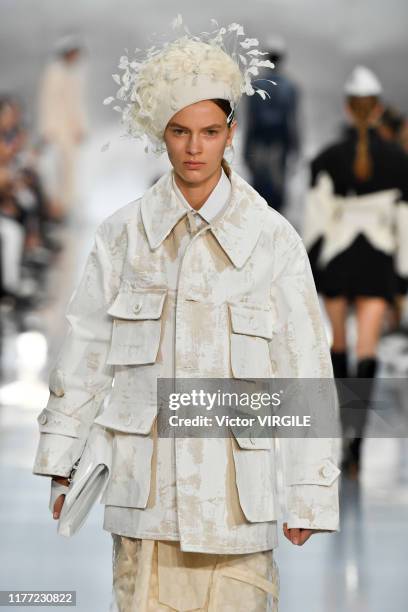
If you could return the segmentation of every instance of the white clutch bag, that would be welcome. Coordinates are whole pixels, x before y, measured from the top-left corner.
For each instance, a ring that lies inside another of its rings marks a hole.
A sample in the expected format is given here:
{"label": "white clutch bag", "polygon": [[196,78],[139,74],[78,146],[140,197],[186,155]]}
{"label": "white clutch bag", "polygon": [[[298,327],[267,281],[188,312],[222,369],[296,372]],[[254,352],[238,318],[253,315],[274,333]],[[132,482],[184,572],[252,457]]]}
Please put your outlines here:
{"label": "white clutch bag", "polygon": [[58,524],[58,533],[63,536],[69,537],[75,534],[83,525],[93,506],[103,493],[110,477],[112,462],[112,448],[113,436],[111,432],[102,426],[94,423],[91,427],[86,443],[77,468],[67,491]]}

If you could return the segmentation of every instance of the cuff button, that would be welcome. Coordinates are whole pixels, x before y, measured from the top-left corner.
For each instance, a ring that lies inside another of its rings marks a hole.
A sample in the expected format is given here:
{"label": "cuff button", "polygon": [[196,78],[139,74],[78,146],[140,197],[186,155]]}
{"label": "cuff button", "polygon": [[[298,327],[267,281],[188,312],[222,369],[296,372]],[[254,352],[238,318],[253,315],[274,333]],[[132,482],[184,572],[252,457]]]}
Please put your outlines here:
{"label": "cuff button", "polygon": [[41,413],[38,419],[38,420],[40,424],[44,424],[48,421],[47,416],[45,413]]}

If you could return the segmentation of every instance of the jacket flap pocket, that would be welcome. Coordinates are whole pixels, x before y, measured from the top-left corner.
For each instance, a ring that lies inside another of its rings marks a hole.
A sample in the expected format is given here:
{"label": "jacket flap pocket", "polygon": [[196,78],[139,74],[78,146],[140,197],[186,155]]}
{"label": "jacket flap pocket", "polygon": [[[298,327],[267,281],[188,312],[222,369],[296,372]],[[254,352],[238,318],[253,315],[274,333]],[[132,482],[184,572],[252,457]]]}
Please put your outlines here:
{"label": "jacket flap pocket", "polygon": [[262,337],[269,340],[272,338],[273,332],[274,318],[272,310],[258,309],[259,308],[240,305],[229,304],[231,319],[232,331],[235,333]]}
{"label": "jacket flap pocket", "polygon": [[328,458],[326,458],[314,463],[298,464],[293,467],[288,476],[287,481],[287,485],[311,484],[331,486],[338,477],[341,472],[334,462]]}
{"label": "jacket flap pocket", "polygon": [[251,431],[252,424],[245,429],[243,426],[230,425],[229,429],[232,433],[240,448],[250,450],[268,450],[272,448],[272,439],[269,437],[258,437],[254,435],[256,431]]}
{"label": "jacket flap pocket", "polygon": [[144,407],[136,411],[131,407],[123,409],[120,411],[110,406],[94,419],[94,423],[101,425],[108,429],[131,434],[137,434],[148,435],[152,430],[157,414],[157,410],[155,405],[149,406],[147,401]]}
{"label": "jacket flap pocket", "polygon": [[42,411],[37,417],[37,421],[39,425],[39,431],[42,433],[50,433],[79,438],[84,434],[85,429],[81,421],[75,418],[60,412],[56,412],[46,407]]}
{"label": "jacket flap pocket", "polygon": [[148,292],[144,291],[138,292],[120,292],[107,312],[115,318],[131,320],[152,319],[159,319],[162,313],[163,305],[167,294],[167,290],[157,290]]}

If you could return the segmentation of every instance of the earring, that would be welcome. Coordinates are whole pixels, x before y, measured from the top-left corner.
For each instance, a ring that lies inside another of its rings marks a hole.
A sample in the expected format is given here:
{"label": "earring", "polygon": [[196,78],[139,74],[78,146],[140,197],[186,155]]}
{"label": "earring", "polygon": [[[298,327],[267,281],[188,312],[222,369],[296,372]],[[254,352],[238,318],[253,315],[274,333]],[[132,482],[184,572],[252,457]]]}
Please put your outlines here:
{"label": "earring", "polygon": [[232,144],[227,146],[224,152],[224,157],[228,164],[232,164],[235,155],[235,151],[233,146]]}

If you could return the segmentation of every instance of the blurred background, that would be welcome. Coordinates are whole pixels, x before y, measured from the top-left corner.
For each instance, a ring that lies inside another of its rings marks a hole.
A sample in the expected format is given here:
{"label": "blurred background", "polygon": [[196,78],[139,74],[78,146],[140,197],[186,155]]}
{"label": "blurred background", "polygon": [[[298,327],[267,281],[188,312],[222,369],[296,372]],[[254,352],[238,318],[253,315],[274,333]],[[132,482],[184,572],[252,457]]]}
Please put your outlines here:
{"label": "blurred background", "polygon": [[[59,537],[48,509],[49,479],[34,477],[31,472],[38,436],[37,415],[48,399],[48,373],[66,331],[64,312],[92,244],[96,225],[115,210],[140,196],[169,166],[167,158],[144,152],[143,144],[122,137],[118,114],[102,102],[118,89],[112,78],[124,49],[151,46],[153,32],[167,34],[171,20],[180,12],[193,33],[208,29],[213,17],[221,25],[237,22],[278,60],[279,81],[287,96],[275,109],[278,146],[269,161],[275,184],[264,185],[275,206],[300,230],[310,179],[310,162],[321,149],[338,138],[345,125],[343,86],[354,66],[363,64],[375,72],[384,87],[383,101],[390,113],[384,118],[383,137],[393,139],[403,152],[408,153],[408,89],[406,75],[408,6],[405,0],[254,0],[250,3],[208,1],[203,5],[184,1],[76,0],[0,0],[0,507],[0,589],[77,590],[77,610],[101,612],[109,608],[111,588],[111,537],[101,529],[103,506],[96,508],[79,536],[69,541]],[[359,478],[341,477],[341,533],[315,536],[299,549],[282,539],[276,555],[281,574],[281,610],[287,612],[402,612],[408,600],[405,551],[408,532],[408,454],[405,439],[366,438]],[[398,320],[386,328],[377,350],[382,369],[404,378],[407,370],[406,304],[402,301]],[[232,167],[260,190],[248,153],[248,127],[253,119],[253,110],[245,99],[238,110],[238,130]],[[348,321],[351,339],[356,330],[352,315]],[[331,330],[322,304],[329,339]]]}

